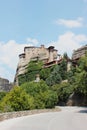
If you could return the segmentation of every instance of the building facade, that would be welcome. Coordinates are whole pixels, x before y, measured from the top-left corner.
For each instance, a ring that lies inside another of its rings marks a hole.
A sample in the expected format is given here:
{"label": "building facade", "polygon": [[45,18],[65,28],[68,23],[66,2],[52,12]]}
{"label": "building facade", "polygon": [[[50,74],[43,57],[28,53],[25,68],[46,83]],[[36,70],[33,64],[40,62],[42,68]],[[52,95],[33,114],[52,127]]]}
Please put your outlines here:
{"label": "building facade", "polygon": [[26,72],[26,68],[29,62],[32,61],[38,61],[36,60],[43,61],[45,65],[47,63],[52,63],[52,62],[57,60],[57,56],[58,56],[57,52],[59,52],[53,47],[55,46],[50,46],[47,48],[43,45],[42,45],[39,47],[29,46],[24,48],[24,53],[20,54],[19,56],[19,60],[16,72],[15,81],[15,82],[19,82],[17,81],[18,79],[16,78],[20,75],[25,73]]}

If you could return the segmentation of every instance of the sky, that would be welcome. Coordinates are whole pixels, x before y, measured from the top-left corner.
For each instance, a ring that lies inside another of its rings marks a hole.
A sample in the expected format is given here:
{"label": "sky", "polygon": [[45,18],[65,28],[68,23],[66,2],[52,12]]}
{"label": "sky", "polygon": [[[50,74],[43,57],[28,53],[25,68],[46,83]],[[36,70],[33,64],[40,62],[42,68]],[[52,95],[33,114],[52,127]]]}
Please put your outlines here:
{"label": "sky", "polygon": [[73,50],[75,50],[80,47],[87,44],[87,0],[0,0],[0,77],[2,77],[7,79],[11,82],[13,82],[19,58],[18,55],[23,52],[25,46],[30,46],[30,45],[39,47],[42,43],[43,44],[47,47],[51,46],[49,45],[55,46],[55,47],[58,51],[59,54],[63,55],[63,53],[67,52],[68,56],[72,57]]}

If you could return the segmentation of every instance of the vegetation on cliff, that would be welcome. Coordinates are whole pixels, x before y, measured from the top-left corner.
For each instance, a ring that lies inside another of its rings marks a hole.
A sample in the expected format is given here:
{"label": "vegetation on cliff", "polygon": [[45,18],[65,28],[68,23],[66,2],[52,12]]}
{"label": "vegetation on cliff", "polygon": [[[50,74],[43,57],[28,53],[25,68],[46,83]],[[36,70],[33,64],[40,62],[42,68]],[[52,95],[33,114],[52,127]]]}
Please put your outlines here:
{"label": "vegetation on cliff", "polygon": [[36,75],[39,74],[41,79],[45,81],[46,81],[46,83],[50,86],[60,83],[61,81],[67,79],[67,62],[64,56],[64,59],[62,61],[60,65],[55,65],[49,68],[43,68],[44,64],[43,66],[43,62],[39,61],[31,61],[28,65],[27,70],[25,74],[19,75],[18,79],[19,83],[19,85],[20,85],[26,82],[34,81],[36,79]]}
{"label": "vegetation on cliff", "polygon": [[38,62],[34,61],[31,61],[28,65],[26,73],[18,76],[18,80],[19,84],[20,85],[26,82],[34,81],[36,79],[36,75],[39,74],[42,68],[43,63],[39,61]]}
{"label": "vegetation on cliff", "polygon": [[[60,65],[56,65],[50,68],[44,69],[46,68],[42,68],[43,64],[42,62],[31,62],[28,67],[27,70],[27,72],[19,77],[20,87],[16,87],[6,94],[2,93],[2,95],[0,92],[0,110],[3,111],[16,111],[33,109],[48,108],[52,108],[56,105],[58,104],[61,105],[65,105],[69,97],[72,93],[77,93],[79,97],[86,97],[86,104],[85,104],[87,107],[87,55],[83,56],[85,57],[80,58],[80,59],[77,64],[77,67],[71,66],[71,70],[67,72],[67,62],[65,58],[63,60]],[[35,82],[35,78],[36,74],[39,74],[41,78],[42,79],[38,82]]]}

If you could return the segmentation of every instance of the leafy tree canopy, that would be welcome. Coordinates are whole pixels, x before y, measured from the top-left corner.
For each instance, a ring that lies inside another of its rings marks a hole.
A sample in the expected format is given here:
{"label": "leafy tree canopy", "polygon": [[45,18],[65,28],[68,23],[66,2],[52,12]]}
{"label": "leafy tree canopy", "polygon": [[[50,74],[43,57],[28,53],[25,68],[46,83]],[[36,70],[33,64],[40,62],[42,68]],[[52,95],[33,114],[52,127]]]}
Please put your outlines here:
{"label": "leafy tree canopy", "polygon": [[6,92],[2,91],[4,92],[0,92],[0,100],[2,100],[5,95],[8,93]]}
{"label": "leafy tree canopy", "polygon": [[60,66],[56,65],[53,71],[54,72],[51,72],[50,76],[46,79],[46,83],[50,86],[52,86],[61,82],[62,80],[61,76],[59,72],[59,67]]}
{"label": "leafy tree canopy", "polygon": [[76,72],[74,77],[75,81],[73,84],[74,87],[76,92],[83,93],[81,94],[87,95],[87,55],[86,55],[82,57],[81,57],[78,63],[78,67],[76,68]]}
{"label": "leafy tree canopy", "polygon": [[57,96],[56,92],[55,92],[51,90],[50,89],[47,85],[42,79],[40,82],[28,82],[21,85],[22,89],[24,89],[28,94],[34,98],[34,104],[36,109],[43,108],[50,108],[54,107],[57,102]]}
{"label": "leafy tree canopy", "polygon": [[52,85],[52,90],[57,92],[58,98],[58,104],[64,102],[62,103],[66,103],[66,102],[70,95],[71,94],[73,93],[73,89],[74,89],[72,85],[71,85],[67,82],[61,82],[61,84],[57,84],[53,86]]}
{"label": "leafy tree canopy", "polygon": [[21,87],[13,87],[15,88],[11,90],[2,100],[0,104],[0,110],[5,112],[10,111],[17,111],[26,110],[33,109],[34,108],[33,101],[33,97],[29,97],[31,96],[25,92]]}

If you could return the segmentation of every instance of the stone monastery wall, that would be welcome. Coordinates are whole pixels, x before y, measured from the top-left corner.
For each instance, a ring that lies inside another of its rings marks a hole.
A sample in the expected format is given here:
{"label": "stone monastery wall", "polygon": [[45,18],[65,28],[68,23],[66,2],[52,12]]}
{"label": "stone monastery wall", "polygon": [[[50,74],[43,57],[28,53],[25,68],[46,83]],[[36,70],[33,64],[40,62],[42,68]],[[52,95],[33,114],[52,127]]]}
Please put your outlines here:
{"label": "stone monastery wall", "polygon": [[44,45],[42,45],[39,47],[29,46],[24,48],[24,53],[20,54],[19,56],[19,60],[16,72],[16,77],[18,77],[18,75],[24,74],[26,70],[26,68],[29,62],[31,61],[35,61],[39,60],[40,62],[40,60],[44,62],[44,63],[48,63],[56,60],[57,58],[57,50],[53,48],[55,47],[51,46],[47,48],[46,49]]}

